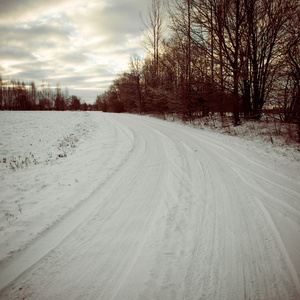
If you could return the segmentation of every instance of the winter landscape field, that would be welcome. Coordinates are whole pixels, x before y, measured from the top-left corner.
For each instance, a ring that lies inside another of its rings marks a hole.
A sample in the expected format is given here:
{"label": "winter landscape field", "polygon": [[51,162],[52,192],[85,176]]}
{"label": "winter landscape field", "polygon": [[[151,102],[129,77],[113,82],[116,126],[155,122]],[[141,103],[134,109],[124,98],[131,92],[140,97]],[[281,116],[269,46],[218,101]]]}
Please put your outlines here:
{"label": "winter landscape field", "polygon": [[126,114],[108,114],[100,112],[45,112],[0,111],[0,299],[220,299],[300,299],[300,153],[297,145],[283,146],[258,136],[231,136],[195,126],[143,116]]}

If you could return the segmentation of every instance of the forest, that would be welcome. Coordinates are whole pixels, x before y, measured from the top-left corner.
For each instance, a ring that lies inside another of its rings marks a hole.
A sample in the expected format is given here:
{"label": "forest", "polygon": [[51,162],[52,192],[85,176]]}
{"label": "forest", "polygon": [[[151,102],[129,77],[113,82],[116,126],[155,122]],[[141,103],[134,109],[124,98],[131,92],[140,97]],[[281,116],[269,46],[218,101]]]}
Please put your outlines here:
{"label": "forest", "polygon": [[144,29],[143,45],[146,50],[147,56],[132,55],[129,69],[118,76],[106,92],[97,96],[96,104],[98,110],[113,112],[148,113],[155,114],[176,114],[184,120],[210,115],[232,116],[233,124],[238,125],[242,118],[260,120],[268,111],[284,122],[298,123],[300,135],[300,7],[298,0],[173,0],[167,5],[161,0],[152,0],[148,8],[146,16],[141,16]]}
{"label": "forest", "polygon": [[0,74],[0,110],[55,110],[59,111],[70,110],[88,110],[91,105],[88,105],[75,95],[70,96],[67,87],[63,91],[58,82],[56,88],[52,88],[49,83],[42,82],[41,87],[37,87],[34,81],[33,81],[28,84],[23,81],[21,82],[14,79],[3,79]]}

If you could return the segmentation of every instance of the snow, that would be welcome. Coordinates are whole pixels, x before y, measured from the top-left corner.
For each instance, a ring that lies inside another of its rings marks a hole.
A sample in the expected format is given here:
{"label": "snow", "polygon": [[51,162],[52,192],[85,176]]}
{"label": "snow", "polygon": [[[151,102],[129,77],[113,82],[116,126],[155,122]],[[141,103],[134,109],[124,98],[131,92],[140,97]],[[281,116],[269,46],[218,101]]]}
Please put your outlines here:
{"label": "snow", "polygon": [[300,157],[296,147],[271,144],[259,138],[232,136],[144,116],[95,112],[6,112],[0,112],[1,137],[0,141],[0,299],[298,299],[300,295]]}

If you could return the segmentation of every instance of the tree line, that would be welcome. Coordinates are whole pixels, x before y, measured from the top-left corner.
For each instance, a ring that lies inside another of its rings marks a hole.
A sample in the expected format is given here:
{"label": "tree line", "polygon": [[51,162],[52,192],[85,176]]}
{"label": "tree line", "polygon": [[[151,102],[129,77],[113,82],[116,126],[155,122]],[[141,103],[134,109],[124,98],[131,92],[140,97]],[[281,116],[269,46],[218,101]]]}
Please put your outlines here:
{"label": "tree line", "polygon": [[40,88],[37,87],[34,81],[27,84],[23,81],[21,82],[14,79],[10,80],[3,80],[0,74],[0,110],[55,110],[59,111],[70,110],[88,110],[90,107],[75,95],[69,95],[68,89],[62,90],[58,82],[55,88],[51,88],[50,84],[42,83]]}
{"label": "tree line", "polygon": [[104,94],[97,96],[96,105],[99,110],[112,112],[165,113],[175,113],[186,119],[216,113],[223,115],[232,115],[234,124],[239,124],[241,118],[261,119],[265,110],[275,111],[283,121],[298,122],[300,131],[300,7],[299,0],[172,0],[167,6],[161,0],[152,0],[146,15],[142,20],[145,27],[144,45],[147,52],[145,59],[133,54],[128,70],[118,76]]}

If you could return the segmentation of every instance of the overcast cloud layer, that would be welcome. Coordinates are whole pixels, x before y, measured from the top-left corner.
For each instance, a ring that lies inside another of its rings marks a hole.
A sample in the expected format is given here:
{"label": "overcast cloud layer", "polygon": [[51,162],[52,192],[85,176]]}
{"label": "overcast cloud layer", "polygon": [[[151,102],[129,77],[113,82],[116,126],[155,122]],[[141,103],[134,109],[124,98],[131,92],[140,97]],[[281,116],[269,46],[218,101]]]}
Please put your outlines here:
{"label": "overcast cloud layer", "polygon": [[125,70],[128,66],[130,55],[141,52],[140,42],[141,28],[140,13],[145,13],[148,1],[144,0],[91,0],[87,1],[79,0],[0,0],[0,73],[3,78],[18,79],[27,83],[33,79],[38,86],[44,81],[54,87],[58,83],[64,88],[68,88],[70,94],[75,94],[90,103],[95,101],[97,95],[104,91],[111,84],[117,73]]}

